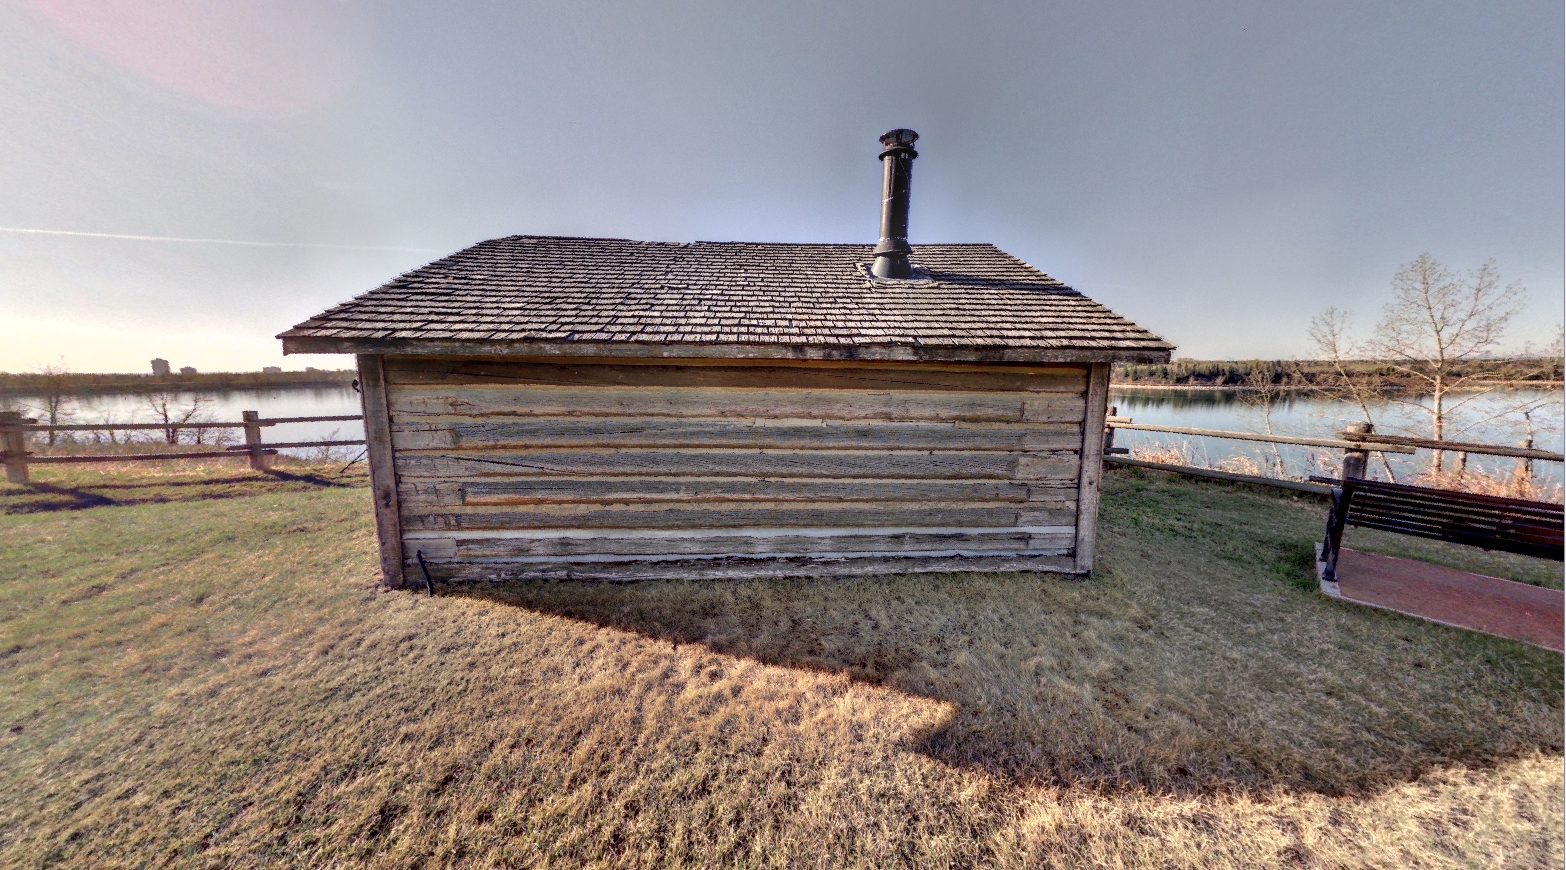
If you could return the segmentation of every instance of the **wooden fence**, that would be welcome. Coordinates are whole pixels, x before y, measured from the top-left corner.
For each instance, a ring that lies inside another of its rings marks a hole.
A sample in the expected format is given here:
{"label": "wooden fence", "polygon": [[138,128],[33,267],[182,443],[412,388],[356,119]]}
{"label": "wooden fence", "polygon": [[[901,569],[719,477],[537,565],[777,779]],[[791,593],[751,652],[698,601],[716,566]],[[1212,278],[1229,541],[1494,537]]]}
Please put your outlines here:
{"label": "wooden fence", "polygon": [[[41,425],[17,412],[0,412],[0,453],[9,483],[27,483],[31,464],[139,461],[246,456],[252,469],[265,470],[267,459],[280,449],[364,445],[364,440],[327,440],[288,442],[263,442],[260,431],[266,427],[291,423],[357,421],[363,416],[351,415],[264,418],[256,411],[242,411],[242,422],[126,423]],[[1270,435],[1255,433],[1143,424],[1115,414],[1112,407],[1105,426],[1104,454],[1106,462],[1175,472],[1194,476],[1257,484],[1325,494],[1331,490],[1326,485],[1137,459],[1127,456],[1128,450],[1114,446],[1115,430],[1146,431],[1344,450],[1344,469],[1353,476],[1362,476],[1370,452],[1412,454],[1421,449],[1516,458],[1530,470],[1533,461],[1563,462],[1563,453],[1532,448],[1434,440],[1376,434],[1368,424],[1358,424],[1336,439]],[[169,433],[183,429],[243,429],[245,443],[220,450],[124,454],[39,456],[26,450],[27,433],[62,431],[124,431],[151,430]]]}
{"label": "wooden fence", "polygon": [[1128,449],[1114,447],[1114,434],[1117,429],[1157,432],[1291,445],[1300,445],[1344,450],[1343,471],[1344,476],[1364,477],[1369,453],[1414,454],[1418,448],[1457,453],[1460,467],[1468,454],[1491,455],[1516,458],[1531,478],[1533,461],[1566,462],[1566,454],[1534,448],[1435,440],[1376,434],[1370,424],[1354,424],[1336,439],[1287,436],[1134,423],[1130,418],[1117,416],[1115,408],[1106,419],[1104,455],[1106,463],[1151,468],[1201,477],[1249,483],[1329,495],[1331,487],[1322,484],[1135,459],[1127,456]]}
{"label": "wooden fence", "polygon": [[[245,456],[251,469],[265,470],[269,457],[276,455],[279,449],[364,445],[364,440],[327,440],[288,442],[264,442],[261,437],[263,428],[282,424],[363,420],[361,415],[346,415],[263,418],[258,411],[242,411],[242,422],[188,422],[124,423],[40,425],[35,419],[24,418],[20,412],[0,412],[0,461],[5,465],[7,482],[26,483],[30,480],[29,466],[37,464],[149,461]],[[211,451],[178,451],[119,454],[77,454],[41,456],[27,450],[27,437],[30,433],[69,431],[162,431],[171,439],[177,431],[191,429],[243,429],[244,444]]]}

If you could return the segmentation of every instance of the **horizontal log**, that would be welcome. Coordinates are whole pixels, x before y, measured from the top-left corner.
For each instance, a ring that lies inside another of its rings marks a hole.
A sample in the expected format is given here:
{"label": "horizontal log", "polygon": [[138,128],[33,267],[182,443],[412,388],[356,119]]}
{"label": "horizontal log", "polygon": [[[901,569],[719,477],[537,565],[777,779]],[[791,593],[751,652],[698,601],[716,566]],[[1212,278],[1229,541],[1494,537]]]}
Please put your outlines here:
{"label": "horizontal log", "polygon": [[391,385],[481,385],[688,387],[719,387],[878,390],[963,390],[1053,392],[1080,394],[1086,390],[1086,366],[922,366],[865,364],[788,366],[770,365],[642,365],[618,363],[526,363],[487,359],[475,360],[393,357],[386,360],[386,377]]}
{"label": "horizontal log", "polygon": [[[226,451],[206,451],[126,454],[27,456],[27,464],[93,463],[102,462],[178,460],[183,459],[227,457],[245,457],[249,453]],[[276,451],[269,449],[258,451],[264,455],[275,455]]]}
{"label": "horizontal log", "polygon": [[1566,456],[1559,452],[1541,450],[1533,448],[1515,447],[1385,435],[1376,433],[1359,433],[1345,432],[1341,434],[1346,441],[1359,442],[1370,441],[1403,446],[1451,452],[1457,452],[1562,462],[1566,460]]}
{"label": "horizontal log", "polygon": [[4,428],[38,432],[61,431],[114,431],[186,429],[236,429],[254,425],[263,426],[291,423],[361,420],[362,415],[339,415],[335,416],[324,416],[260,419],[252,423],[240,422],[210,422],[130,423],[70,424],[39,424]]}
{"label": "horizontal log", "polygon": [[263,418],[256,421],[256,425],[268,426],[286,424],[312,422],[357,421],[362,420],[363,416],[359,414],[346,415],[310,416],[295,417]]}
{"label": "horizontal log", "polygon": [[442,423],[413,422],[393,425],[393,444],[398,450],[468,448],[607,447],[827,449],[923,449],[1028,451],[1076,449],[1082,440],[1078,423],[1025,424],[1021,423],[869,422],[651,419],[631,420],[595,419],[519,419]]}
{"label": "horizontal log", "polygon": [[393,423],[403,424],[431,417],[658,417],[732,419],[788,419],[1080,423],[1084,416],[1084,400],[1079,396],[1001,392],[989,392],[701,388],[483,386],[450,388],[434,392],[424,386],[400,386],[388,390]]}
{"label": "horizontal log", "polygon": [[124,431],[206,429],[234,429],[243,428],[246,423],[211,422],[190,422],[172,423],[127,423],[32,425],[8,426],[4,428],[14,431],[18,429],[29,432],[65,431]]}
{"label": "horizontal log", "polygon": [[[545,580],[568,580],[594,582],[630,582],[648,580],[703,580],[900,575],[935,572],[1034,572],[1077,576],[1074,559],[1068,555],[931,554],[890,556],[879,553],[867,556],[840,554],[817,557],[701,557],[649,558],[593,562],[556,560],[534,563],[447,562],[427,564],[433,580],[443,583],[526,582]],[[410,563],[406,576],[411,579],[420,577],[417,565]]]}
{"label": "horizontal log", "polygon": [[1287,444],[1388,453],[1412,454],[1416,451],[1411,447],[1390,443],[1353,442],[1344,440],[1268,435],[1267,434],[1131,423],[1115,423],[1111,428],[1120,429],[1159,432],[1283,444]]}
{"label": "horizontal log", "polygon": [[1175,464],[1159,463],[1119,456],[1110,456],[1103,460],[1109,464],[1131,466],[1178,473],[1190,476],[1275,487],[1321,495],[1331,495],[1331,487],[1310,483],[1259,476],[1247,475]]}
{"label": "horizontal log", "polygon": [[895,526],[1003,527],[1075,524],[1075,507],[1044,510],[982,504],[936,505],[928,503],[816,504],[806,507],[784,502],[708,502],[688,504],[621,504],[519,505],[502,509],[474,506],[427,508],[404,506],[402,517],[404,531],[515,529],[710,529],[749,527]]}
{"label": "horizontal log", "polygon": [[1075,454],[942,453],[847,451],[839,452],[817,451],[785,452],[656,450],[484,452],[429,454],[398,453],[394,459],[399,478],[452,478],[492,475],[543,474],[637,476],[686,476],[854,478],[1059,480],[1076,478],[1078,464]]}
{"label": "horizontal log", "polygon": [[[261,446],[268,448],[295,448],[363,445],[367,443],[362,439],[356,440],[336,440],[293,442],[264,442]],[[230,452],[247,453],[252,449],[249,445],[236,445],[227,448]]]}
{"label": "horizontal log", "polygon": [[763,534],[745,534],[740,530],[725,530],[722,534],[694,535],[677,532],[635,535],[592,534],[462,538],[404,536],[404,556],[411,560],[421,551],[427,560],[499,560],[543,557],[713,555],[767,554],[798,555],[862,552],[888,553],[942,551],[1063,553],[1072,548],[1075,530],[1042,534],[1019,530],[910,530],[888,534],[869,529],[772,529]]}
{"label": "horizontal log", "polygon": [[988,501],[1027,503],[1075,501],[1076,490],[1063,480],[1057,486],[993,480],[897,479],[856,480],[791,478],[769,479],[745,478],[635,477],[593,478],[549,476],[456,482],[409,479],[400,482],[399,491],[403,505],[429,506],[720,501],[790,501],[841,502],[912,501],[965,502]]}

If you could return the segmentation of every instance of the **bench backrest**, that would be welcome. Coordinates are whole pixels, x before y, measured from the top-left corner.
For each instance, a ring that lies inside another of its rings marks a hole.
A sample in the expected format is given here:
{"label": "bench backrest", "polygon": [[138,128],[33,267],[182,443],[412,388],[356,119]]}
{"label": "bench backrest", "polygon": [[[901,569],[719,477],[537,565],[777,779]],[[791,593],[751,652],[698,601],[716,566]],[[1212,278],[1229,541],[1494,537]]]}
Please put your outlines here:
{"label": "bench backrest", "polygon": [[1563,557],[1563,507],[1555,504],[1350,478],[1343,481],[1342,501],[1347,503],[1345,520],[1347,524],[1561,561]]}

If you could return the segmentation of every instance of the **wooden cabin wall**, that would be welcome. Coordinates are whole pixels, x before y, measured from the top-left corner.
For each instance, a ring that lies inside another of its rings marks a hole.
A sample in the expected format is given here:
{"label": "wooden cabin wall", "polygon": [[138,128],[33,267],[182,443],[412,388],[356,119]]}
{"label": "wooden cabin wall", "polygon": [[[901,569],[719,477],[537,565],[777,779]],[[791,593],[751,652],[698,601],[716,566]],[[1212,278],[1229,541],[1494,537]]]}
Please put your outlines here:
{"label": "wooden cabin wall", "polygon": [[1076,570],[1077,514],[1089,365],[979,366],[886,364],[720,365],[516,362],[487,359],[387,356],[383,362],[407,580],[421,582],[413,555],[420,551],[437,579],[716,577],[798,573],[810,560],[831,557],[833,573],[927,570]]}

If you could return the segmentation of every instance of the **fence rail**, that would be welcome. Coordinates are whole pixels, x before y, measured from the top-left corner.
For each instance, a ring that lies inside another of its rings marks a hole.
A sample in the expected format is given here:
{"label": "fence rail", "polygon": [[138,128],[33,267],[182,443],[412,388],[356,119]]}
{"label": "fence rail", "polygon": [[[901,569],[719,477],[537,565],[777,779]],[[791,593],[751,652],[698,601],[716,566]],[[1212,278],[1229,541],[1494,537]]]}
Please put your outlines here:
{"label": "fence rail", "polygon": [[1374,436],[1374,442],[1343,439],[1328,439],[1274,435],[1218,430],[1139,424],[1127,421],[1109,423],[1110,428],[1133,430],[1166,432],[1170,433],[1296,445],[1312,446],[1351,450],[1411,454],[1415,453],[1416,446],[1402,444],[1380,436]]}
{"label": "fence rail", "polygon": [[1563,453],[1536,449],[1530,446],[1518,447],[1425,439],[1377,434],[1369,424],[1356,424],[1336,439],[1309,438],[1136,423],[1129,418],[1117,416],[1115,408],[1110,408],[1105,427],[1104,462],[1169,471],[1195,476],[1272,486],[1299,491],[1321,493],[1330,490],[1318,484],[1136,459],[1125,456],[1128,450],[1114,447],[1114,432],[1119,429],[1157,432],[1291,445],[1313,446],[1344,450],[1343,467],[1345,476],[1363,477],[1369,453],[1414,454],[1418,448],[1455,453],[1490,455],[1518,458],[1521,470],[1531,477],[1533,460],[1564,462],[1566,457]]}
{"label": "fence rail", "polygon": [[1546,451],[1530,447],[1518,447],[1404,437],[1398,436],[1372,435],[1350,432],[1345,432],[1344,438],[1358,443],[1369,438],[1381,443],[1449,452],[1491,455],[1559,462],[1566,461],[1566,456],[1559,452]]}
{"label": "fence rail", "polygon": [[[258,411],[246,410],[241,422],[174,422],[160,423],[38,424],[36,420],[23,418],[20,412],[0,412],[0,461],[5,465],[7,481],[26,484],[30,479],[29,466],[37,464],[149,461],[245,456],[253,470],[267,469],[268,457],[277,455],[279,449],[364,445],[364,440],[327,440],[267,443],[261,440],[261,428],[283,424],[296,423],[354,421],[363,419],[361,415],[334,415],[274,418],[261,418]],[[27,434],[39,432],[82,431],[158,431],[173,432],[187,429],[243,429],[245,443],[218,450],[147,453],[40,456],[26,449]]]}
{"label": "fence rail", "polygon": [[89,431],[119,431],[241,428],[254,425],[264,427],[292,423],[315,422],[352,421],[363,419],[361,415],[337,415],[329,416],[274,418],[259,418],[252,422],[208,422],[126,423],[81,424],[25,424],[13,427],[23,432]]}
{"label": "fence rail", "polygon": [[1295,481],[1278,478],[1242,474],[1175,464],[1163,463],[1141,460],[1123,456],[1108,456],[1105,461],[1109,463],[1167,471],[1198,477],[1270,486],[1322,495],[1331,494],[1331,487],[1314,483]]}
{"label": "fence rail", "polygon": [[[263,442],[261,429],[281,424],[362,421],[362,415],[338,415],[262,418],[257,411],[244,411],[240,422],[205,422],[126,423],[41,425],[17,412],[0,412],[0,456],[9,482],[27,483],[30,464],[149,461],[246,456],[252,469],[264,470],[268,459],[282,449],[364,445],[363,439],[284,442]],[[1418,449],[1509,457],[1531,465],[1531,461],[1566,461],[1562,453],[1532,448],[1434,440],[1375,434],[1365,424],[1362,431],[1344,431],[1338,439],[1287,436],[1147,424],[1116,415],[1112,407],[1105,426],[1105,462],[1313,492],[1322,491],[1322,487],[1308,483],[1135,459],[1124,456],[1127,450],[1114,447],[1114,431],[1122,429],[1344,450],[1344,470],[1363,473],[1365,460],[1371,452],[1411,454]],[[246,442],[219,450],[156,453],[38,456],[25,448],[28,433],[70,431],[174,431],[184,429],[241,429]]]}

